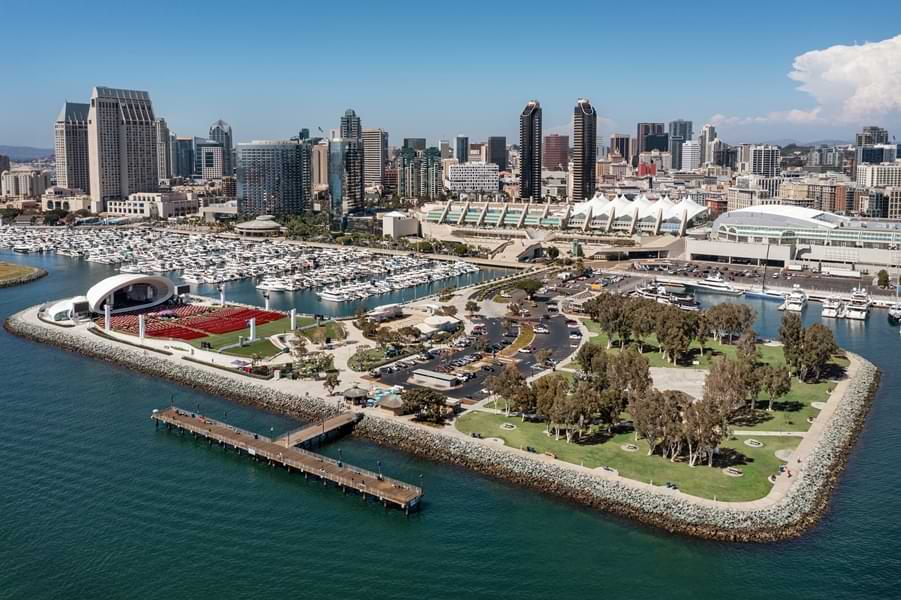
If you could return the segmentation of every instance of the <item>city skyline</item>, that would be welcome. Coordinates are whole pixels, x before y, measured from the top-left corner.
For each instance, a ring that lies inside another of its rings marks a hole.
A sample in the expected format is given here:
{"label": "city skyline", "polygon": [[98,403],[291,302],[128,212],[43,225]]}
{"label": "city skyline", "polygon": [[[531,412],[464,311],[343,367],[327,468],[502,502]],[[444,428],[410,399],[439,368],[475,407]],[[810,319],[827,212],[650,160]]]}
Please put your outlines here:
{"label": "city skyline", "polygon": [[[59,58],[73,51],[70,41],[48,37],[23,60],[6,68],[7,92],[0,100],[0,113],[14,117],[0,120],[0,144],[53,147],[53,120],[64,102],[86,102],[94,85],[149,91],[157,112],[178,135],[205,136],[207,124],[221,117],[234,127],[236,143],[259,139],[286,139],[302,128],[337,129],[342,111],[353,106],[364,127],[385,129],[394,140],[425,136],[431,145],[465,131],[473,142],[493,136],[518,137],[517,115],[527,100],[539,99],[544,110],[544,134],[571,133],[570,108],[576,98],[591,97],[598,111],[599,137],[634,130],[635,123],[691,119],[697,128],[710,121],[728,142],[851,140],[861,125],[876,124],[898,131],[901,108],[901,36],[887,24],[901,18],[901,7],[888,7],[879,23],[858,26],[851,7],[834,6],[825,14],[804,14],[805,27],[790,19],[774,24],[762,45],[759,31],[738,17],[751,8],[730,7],[731,14],[711,18],[702,7],[647,6],[587,8],[609,19],[704,20],[706,34],[693,41],[682,37],[683,51],[678,67],[660,62],[657,45],[638,44],[616,30],[599,37],[590,17],[571,24],[565,15],[551,17],[542,26],[564,25],[572,31],[552,47],[531,48],[508,64],[503,77],[475,51],[453,56],[429,52],[428,59],[410,56],[407,71],[399,71],[387,51],[420,18],[438,38],[459,31],[501,50],[505,44],[488,25],[500,21],[513,28],[526,17],[487,6],[480,20],[451,16],[438,22],[397,7],[390,10],[359,5],[347,34],[366,27],[383,33],[360,40],[349,34],[340,51],[319,52],[332,33],[327,25],[340,17],[337,7],[282,7],[285,18],[276,20],[250,15],[242,21],[242,34],[255,39],[250,51],[237,52],[224,43],[220,61],[195,69],[173,72],[171,60],[201,58],[189,30],[194,15],[201,19],[202,7],[181,8],[180,19],[162,28],[133,22],[135,49],[127,53],[99,52],[109,17],[92,20],[60,3],[57,14],[81,31],[75,50],[84,55],[77,69],[59,69]],[[280,36],[279,31],[298,21],[326,25],[308,28],[302,36]],[[298,76],[289,76],[288,63],[309,52],[315,58]],[[0,43],[13,56],[27,38],[15,30]],[[743,40],[755,47],[753,54],[727,50]],[[553,81],[553,85],[510,86],[510,81]],[[449,93],[455,81],[465,81],[469,94]],[[599,70],[587,72],[572,56],[580,56]],[[879,68],[854,68],[863,59]],[[25,7],[12,7],[8,14],[12,20]],[[628,44],[628,57],[615,57]],[[714,57],[712,47],[728,48]],[[348,77],[349,64],[357,76]]]}

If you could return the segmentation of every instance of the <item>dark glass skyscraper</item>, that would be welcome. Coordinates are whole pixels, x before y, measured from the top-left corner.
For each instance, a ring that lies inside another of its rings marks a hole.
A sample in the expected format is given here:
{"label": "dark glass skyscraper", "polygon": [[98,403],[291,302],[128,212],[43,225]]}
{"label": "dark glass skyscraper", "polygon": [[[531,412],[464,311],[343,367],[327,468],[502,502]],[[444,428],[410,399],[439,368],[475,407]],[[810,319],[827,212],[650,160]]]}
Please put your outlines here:
{"label": "dark glass skyscraper", "polygon": [[[664,134],[664,123],[638,123],[637,128],[637,147],[633,149],[635,153],[633,157],[633,163],[637,165],[637,159],[638,155],[645,151],[649,150],[647,143],[648,136]],[[666,151],[668,148],[664,148]]]}
{"label": "dark glass skyscraper", "polygon": [[261,141],[239,144],[237,149],[238,165],[238,207],[240,213],[252,215],[272,214],[277,215],[298,214],[311,208],[311,144],[297,140],[284,141]]}
{"label": "dark glass skyscraper", "polygon": [[341,219],[348,214],[362,208],[364,188],[363,183],[363,150],[361,140],[338,138],[329,141],[329,158],[328,165],[332,223],[335,227],[340,226]]}
{"label": "dark glass skyscraper", "polygon": [[498,165],[499,171],[507,171],[507,160],[506,137],[502,136],[492,136],[488,138],[487,158],[487,162]]}
{"label": "dark glass skyscraper", "polygon": [[360,118],[356,115],[355,110],[348,108],[340,120],[340,132],[341,138],[345,139],[358,140],[362,138],[362,131]]}
{"label": "dark glass skyscraper", "polygon": [[574,109],[573,128],[574,149],[573,154],[573,185],[572,200],[577,202],[592,198],[596,187],[597,115],[596,111],[588,99],[583,98],[578,100]]}
{"label": "dark glass skyscraper", "polygon": [[693,139],[693,125],[692,121],[679,119],[669,123],[669,149],[671,156],[673,170],[680,170],[682,167],[682,144]]}
{"label": "dark glass skyscraper", "polygon": [[542,111],[538,100],[532,100],[527,103],[520,116],[520,197],[524,199],[541,199],[542,141]]}
{"label": "dark glass skyscraper", "polygon": [[222,146],[223,150],[223,173],[226,177],[233,175],[234,167],[232,160],[233,156],[233,140],[232,129],[230,125],[221,119],[215,122],[210,126],[209,133],[209,139],[219,142]]}
{"label": "dark glass skyscraper", "polygon": [[460,164],[464,163],[469,161],[469,140],[468,136],[459,135],[455,137],[455,157]]}

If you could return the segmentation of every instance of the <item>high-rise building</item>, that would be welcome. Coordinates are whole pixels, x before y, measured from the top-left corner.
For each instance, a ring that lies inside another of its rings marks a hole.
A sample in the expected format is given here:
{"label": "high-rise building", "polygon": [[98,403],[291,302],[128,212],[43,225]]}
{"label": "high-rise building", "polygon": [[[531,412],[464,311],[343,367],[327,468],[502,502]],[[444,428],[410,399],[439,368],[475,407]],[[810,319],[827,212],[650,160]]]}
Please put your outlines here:
{"label": "high-rise building", "polygon": [[630,161],[633,153],[632,148],[631,138],[629,135],[620,133],[613,133],[610,137],[610,150],[609,154],[618,153],[623,160]]}
{"label": "high-rise building", "polygon": [[193,174],[195,161],[194,156],[194,139],[191,137],[181,136],[177,136],[175,140],[175,153],[174,173],[175,177],[191,178]]}
{"label": "high-rise building", "polygon": [[572,194],[572,201],[580,201],[589,199],[594,195],[596,180],[596,156],[597,112],[588,99],[580,98],[574,108],[573,125],[573,138],[574,142],[572,174],[573,189]]}
{"label": "high-rise building", "polygon": [[876,126],[867,126],[863,128],[862,132],[856,135],[856,145],[858,146],[882,144],[887,144],[889,141],[888,131],[886,129]]}
{"label": "high-rise building", "polygon": [[700,167],[700,143],[695,140],[690,140],[683,142],[680,152],[680,159],[681,165],[680,170],[685,171],[692,171]]}
{"label": "high-rise building", "polygon": [[384,175],[385,167],[388,157],[388,133],[381,129],[364,129],[362,133],[363,141],[363,160],[364,182],[364,186],[382,186],[384,183]]}
{"label": "high-rise building", "polygon": [[774,177],[779,173],[780,154],[780,150],[778,146],[772,145],[756,145],[751,147],[751,173],[765,177]]}
{"label": "high-rise building", "polygon": [[203,140],[197,142],[194,149],[195,163],[195,175],[205,180],[217,180],[222,178],[226,175],[225,168],[225,159],[226,153],[223,143],[213,140]]}
{"label": "high-rise building", "polygon": [[467,136],[459,135],[455,137],[454,144],[454,157],[460,163],[468,162],[469,158],[469,139]]}
{"label": "high-rise building", "polygon": [[344,139],[355,140],[360,140],[362,136],[361,122],[354,110],[349,108],[340,119],[340,137]]}
{"label": "high-rise building", "polygon": [[254,215],[287,215],[300,213],[311,209],[311,144],[298,140],[282,141],[255,141],[237,145],[238,210],[241,214]]}
{"label": "high-rise building", "polygon": [[536,200],[541,198],[542,140],[542,110],[540,104],[537,100],[530,100],[522,111],[520,117],[520,197],[524,199],[531,199]]}
{"label": "high-rise building", "polygon": [[329,185],[328,164],[329,145],[327,140],[321,140],[313,146],[312,151],[311,169],[312,171],[312,186],[313,192],[317,192],[327,190]]}
{"label": "high-rise building", "polygon": [[11,169],[11,162],[9,157],[5,155],[0,154],[0,173],[7,171]]}
{"label": "high-rise building", "polygon": [[568,135],[552,134],[544,137],[543,156],[543,167],[548,170],[567,170],[569,162],[569,141],[570,139]]}
{"label": "high-rise building", "polygon": [[506,171],[508,167],[507,162],[507,157],[506,136],[489,136],[487,143],[487,149],[486,162],[498,165],[499,171]]}
{"label": "high-rise building", "polygon": [[95,87],[91,98],[88,119],[90,189],[92,198],[102,203],[109,199],[123,199],[136,192],[155,192],[158,188],[158,168],[155,119],[149,93],[142,91]]}
{"label": "high-rise building", "polygon": [[172,137],[167,124],[164,118],[158,118],[155,123],[155,129],[157,150],[158,170],[158,175],[159,179],[168,179],[172,177],[172,162],[173,152],[171,146]]}
{"label": "high-rise building", "polygon": [[894,144],[887,144],[883,143],[872,145],[861,145],[856,147],[856,160],[858,165],[865,164],[879,164],[885,162],[894,162],[898,156],[898,146]]}
{"label": "high-rise building", "polygon": [[0,197],[22,199],[27,198],[34,199],[39,198],[50,186],[51,181],[49,172],[38,169],[26,167],[17,168],[0,172]]}
{"label": "high-rise building", "polygon": [[482,162],[467,162],[469,163],[451,165],[448,171],[448,190],[457,193],[486,193],[497,192],[499,188],[498,165]]}
{"label": "high-rise building", "polygon": [[330,210],[333,225],[338,226],[344,216],[363,207],[363,149],[360,141],[355,139],[335,138],[329,142],[329,192],[331,201]]}
{"label": "high-rise building", "polygon": [[682,144],[687,141],[692,140],[693,134],[693,125],[692,121],[678,119],[668,123],[669,143],[669,150],[672,157],[672,169],[677,170],[682,169]]}
{"label": "high-rise building", "polygon": [[712,163],[714,159],[713,155],[708,152],[708,147],[717,137],[716,128],[711,124],[705,124],[699,136],[698,140],[700,147],[701,157],[700,155],[701,164],[705,164]]}
{"label": "high-rise building", "polygon": [[54,133],[55,137],[56,181],[58,186],[73,189],[80,189],[86,194],[90,194],[89,148],[88,139],[88,128],[89,104],[66,102],[59,114],[55,123]]}
{"label": "high-rise building", "polygon": [[439,145],[440,159],[446,159],[453,158],[452,153],[450,142],[449,140],[440,140]]}
{"label": "high-rise building", "polygon": [[426,147],[426,138],[403,138],[403,148],[410,148],[416,151],[420,152],[425,151]]}
{"label": "high-rise building", "polygon": [[220,119],[211,124],[209,131],[209,138],[221,144],[223,157],[223,174],[229,176],[233,174],[234,168],[232,161],[234,149],[232,129],[230,125],[224,121]]}
{"label": "high-rise building", "polygon": [[[651,149],[653,149],[648,147],[648,137],[663,134],[664,132],[664,123],[637,123],[637,147],[633,149],[633,157]],[[665,151],[667,148],[663,148]]]}

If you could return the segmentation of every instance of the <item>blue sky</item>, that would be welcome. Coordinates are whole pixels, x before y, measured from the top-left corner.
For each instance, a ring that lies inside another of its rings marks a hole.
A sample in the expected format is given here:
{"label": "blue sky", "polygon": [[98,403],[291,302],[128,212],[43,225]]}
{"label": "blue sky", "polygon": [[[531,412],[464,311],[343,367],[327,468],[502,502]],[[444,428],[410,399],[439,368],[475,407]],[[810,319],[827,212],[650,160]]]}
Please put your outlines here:
{"label": "blue sky", "polygon": [[[803,141],[850,136],[863,122],[883,124],[901,136],[901,44],[877,45],[901,34],[901,2],[881,3],[878,19],[862,18],[859,4],[831,0],[793,9],[791,2],[578,2],[268,2],[151,2],[129,9],[129,3],[100,0],[92,3],[55,2],[6,4],[2,20],[9,23],[45,23],[44,28],[5,27],[0,40],[4,88],[0,94],[0,144],[52,146],[52,122],[64,100],[86,101],[94,85],[149,90],[156,110],[179,135],[204,135],[209,123],[221,117],[232,124],[237,140],[289,137],[302,127],[335,128],[344,109],[354,107],[365,126],[387,128],[392,144],[409,135],[436,141],[462,132],[475,141],[495,134],[518,138],[518,112],[531,97],[543,103],[545,131],[567,132],[575,99],[588,96],[602,117],[600,133],[634,132],[636,122],[692,118],[696,130],[713,118],[726,142],[795,138]],[[851,47],[805,57],[801,80],[788,78],[796,57],[840,45]],[[870,55],[885,61],[885,68],[869,71]],[[852,81],[833,82],[836,71]],[[800,81],[816,92],[798,91]],[[865,88],[871,96],[853,93]]]}

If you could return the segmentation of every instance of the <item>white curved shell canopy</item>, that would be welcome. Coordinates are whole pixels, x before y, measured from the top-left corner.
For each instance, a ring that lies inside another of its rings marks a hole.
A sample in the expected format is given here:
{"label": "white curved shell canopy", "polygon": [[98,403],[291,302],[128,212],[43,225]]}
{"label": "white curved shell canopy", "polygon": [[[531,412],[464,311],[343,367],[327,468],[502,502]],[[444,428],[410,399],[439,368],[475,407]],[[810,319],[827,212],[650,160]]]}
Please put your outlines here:
{"label": "white curved shell canopy", "polygon": [[89,289],[86,295],[91,311],[98,313],[102,313],[107,300],[112,300],[111,314],[150,308],[166,302],[175,295],[175,287],[172,281],[162,276],[135,274],[119,274],[100,281]]}

